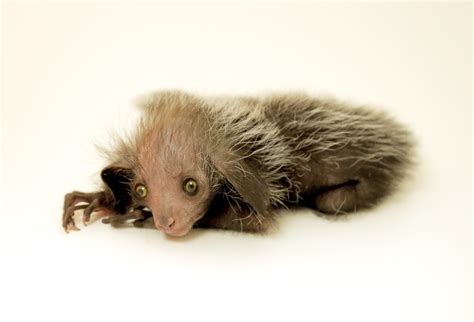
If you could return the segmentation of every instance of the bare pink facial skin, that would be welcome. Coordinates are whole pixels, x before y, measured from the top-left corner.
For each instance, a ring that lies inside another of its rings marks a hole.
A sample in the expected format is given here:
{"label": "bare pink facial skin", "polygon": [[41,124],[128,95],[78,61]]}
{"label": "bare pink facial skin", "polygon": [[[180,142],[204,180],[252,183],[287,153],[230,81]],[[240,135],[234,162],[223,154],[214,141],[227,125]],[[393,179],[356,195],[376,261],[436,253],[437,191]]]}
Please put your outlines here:
{"label": "bare pink facial skin", "polygon": [[[196,140],[188,139],[185,121],[180,127],[171,126],[149,134],[144,139],[139,146],[139,151],[140,168],[137,174],[135,185],[140,183],[145,185],[147,189],[147,195],[143,201],[152,212],[156,228],[168,235],[178,237],[186,235],[192,228],[195,222],[203,217],[208,208],[210,201],[210,192],[208,175],[200,165],[204,162],[200,158],[199,149],[191,143]],[[191,197],[183,189],[184,181],[189,178],[194,179],[198,185],[197,193]]]}

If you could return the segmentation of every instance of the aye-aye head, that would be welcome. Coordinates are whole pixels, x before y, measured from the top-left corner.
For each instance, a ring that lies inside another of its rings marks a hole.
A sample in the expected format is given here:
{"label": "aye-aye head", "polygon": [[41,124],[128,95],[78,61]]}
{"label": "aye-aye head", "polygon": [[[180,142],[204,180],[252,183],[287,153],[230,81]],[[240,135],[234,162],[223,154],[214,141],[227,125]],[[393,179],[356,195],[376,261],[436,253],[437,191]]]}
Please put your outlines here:
{"label": "aye-aye head", "polygon": [[188,95],[164,92],[159,94],[143,105],[143,116],[135,134],[127,141],[122,141],[114,152],[109,153],[113,164],[103,170],[102,177],[105,183],[112,191],[116,201],[116,211],[123,213],[139,207],[145,207],[151,210],[156,228],[172,236],[183,236],[191,230],[195,222],[205,215],[213,198],[225,184],[232,186],[231,190],[239,194],[238,199],[248,203],[255,211],[262,212],[268,207],[268,198],[265,185],[256,170],[248,165],[245,160],[225,148],[225,139],[216,137],[213,130],[212,117],[203,111],[203,101]]}

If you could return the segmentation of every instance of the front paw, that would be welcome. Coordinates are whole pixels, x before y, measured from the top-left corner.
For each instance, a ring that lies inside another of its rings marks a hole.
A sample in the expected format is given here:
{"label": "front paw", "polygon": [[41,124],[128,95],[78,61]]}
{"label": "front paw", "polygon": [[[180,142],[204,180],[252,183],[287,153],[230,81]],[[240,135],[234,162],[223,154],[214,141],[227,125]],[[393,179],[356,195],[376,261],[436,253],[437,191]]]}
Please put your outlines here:
{"label": "front paw", "polygon": [[82,220],[83,224],[86,225],[90,220],[91,214],[95,212],[102,211],[106,216],[116,212],[107,206],[106,201],[107,199],[104,191],[89,193],[75,191],[65,195],[62,222],[63,229],[67,232],[75,230],[79,230],[76,225],[74,218],[75,211],[80,210],[84,210]]}

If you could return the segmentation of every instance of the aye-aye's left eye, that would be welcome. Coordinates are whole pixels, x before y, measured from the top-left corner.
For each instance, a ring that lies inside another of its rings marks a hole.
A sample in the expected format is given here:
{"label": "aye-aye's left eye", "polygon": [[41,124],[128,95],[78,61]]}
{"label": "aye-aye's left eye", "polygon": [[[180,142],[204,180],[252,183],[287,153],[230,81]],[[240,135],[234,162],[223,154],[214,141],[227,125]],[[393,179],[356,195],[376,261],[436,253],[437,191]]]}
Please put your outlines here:
{"label": "aye-aye's left eye", "polygon": [[146,186],[142,184],[137,184],[135,187],[135,196],[140,199],[142,199],[146,197],[148,192]]}
{"label": "aye-aye's left eye", "polygon": [[190,178],[188,178],[184,180],[183,185],[183,191],[190,196],[193,196],[197,194],[198,190],[198,184],[195,179]]}

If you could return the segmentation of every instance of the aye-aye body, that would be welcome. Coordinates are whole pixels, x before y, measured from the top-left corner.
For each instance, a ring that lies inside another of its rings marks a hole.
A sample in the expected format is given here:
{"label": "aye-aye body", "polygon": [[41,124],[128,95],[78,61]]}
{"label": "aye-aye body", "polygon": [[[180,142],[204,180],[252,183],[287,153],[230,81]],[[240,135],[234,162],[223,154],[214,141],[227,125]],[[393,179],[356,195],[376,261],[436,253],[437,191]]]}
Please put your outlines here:
{"label": "aye-aye body", "polygon": [[107,152],[109,163],[102,171],[103,189],[92,193],[71,192],[65,196],[63,226],[66,231],[77,229],[73,218],[75,210],[84,209],[83,222],[87,222],[94,211],[106,216],[103,222],[118,224],[132,222],[136,226],[151,224],[168,235],[183,236],[194,227],[203,227],[252,232],[264,232],[274,223],[276,208],[302,205],[326,214],[346,213],[374,206],[395,189],[410,167],[413,146],[410,134],[405,128],[381,112],[361,107],[349,106],[336,100],[315,98],[300,94],[271,95],[266,97],[201,97],[178,91],[161,91],[149,95],[142,103],[142,116],[134,134],[128,138],[120,140],[113,149]]}

